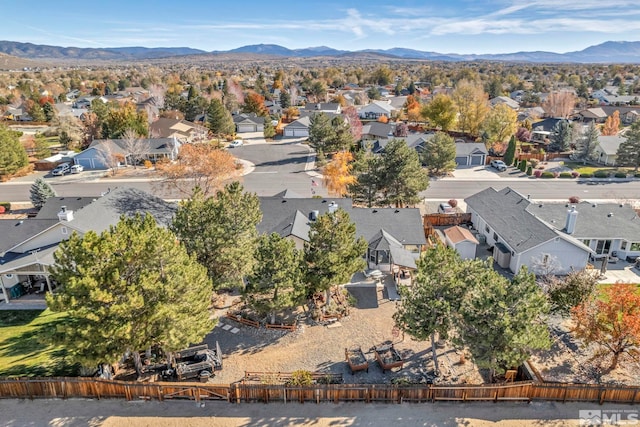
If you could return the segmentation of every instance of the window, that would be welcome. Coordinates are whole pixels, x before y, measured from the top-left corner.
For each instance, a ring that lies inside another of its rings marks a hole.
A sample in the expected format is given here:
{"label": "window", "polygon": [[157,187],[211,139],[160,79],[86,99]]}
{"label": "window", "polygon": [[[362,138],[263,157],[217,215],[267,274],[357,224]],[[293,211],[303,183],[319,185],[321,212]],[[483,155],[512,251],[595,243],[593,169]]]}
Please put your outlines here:
{"label": "window", "polygon": [[633,242],[635,243],[631,243],[631,247],[630,250],[633,251],[640,251],[640,242]]}
{"label": "window", "polygon": [[488,233],[490,233],[490,229],[488,225],[485,225],[485,231]]}
{"label": "window", "polygon": [[497,242],[498,241],[498,237],[497,233],[494,232],[493,235],[493,240]]}
{"label": "window", "polygon": [[550,256],[548,255],[550,254],[544,254],[543,257],[542,263],[545,265],[547,265],[549,261]]}
{"label": "window", "polygon": [[626,251],[627,247],[628,242],[626,241],[622,241],[620,249],[624,251],[625,249]]}
{"label": "window", "polygon": [[582,242],[588,247],[590,247],[590,240],[588,239],[582,240]]}
{"label": "window", "polygon": [[67,235],[68,233],[67,227],[63,227],[61,228],[61,232],[63,235]]}

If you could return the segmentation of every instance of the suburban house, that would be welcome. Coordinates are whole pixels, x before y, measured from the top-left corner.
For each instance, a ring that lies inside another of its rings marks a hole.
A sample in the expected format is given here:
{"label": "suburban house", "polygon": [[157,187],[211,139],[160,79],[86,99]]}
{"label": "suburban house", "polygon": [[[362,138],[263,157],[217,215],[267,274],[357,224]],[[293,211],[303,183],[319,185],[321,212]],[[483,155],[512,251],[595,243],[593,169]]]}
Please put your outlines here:
{"label": "suburban house", "polygon": [[389,123],[376,122],[370,122],[362,126],[361,137],[362,141],[367,141],[383,139],[388,139],[393,138],[393,125]]}
{"label": "suburban house", "polygon": [[360,108],[358,112],[361,119],[372,120],[378,120],[381,116],[385,116],[390,119],[392,115],[397,109],[388,101],[374,101]]}
{"label": "suburban house", "polygon": [[335,114],[341,114],[342,110],[341,109],[341,105],[338,103],[307,103],[305,106],[299,109],[301,115],[319,113],[319,112]]}
{"label": "suburban house", "polygon": [[579,111],[576,115],[574,119],[587,123],[591,122],[598,123],[604,123],[607,118],[607,113],[600,107],[594,107],[596,108],[591,108]]}
{"label": "suburban house", "polygon": [[493,188],[488,188],[465,199],[478,240],[493,248],[493,257],[500,266],[516,273],[524,266],[534,273],[553,263],[556,274],[566,274],[573,270],[580,270],[585,268],[593,251],[576,232],[578,223],[588,221],[578,217],[576,210],[565,204],[558,204],[554,211],[554,217],[541,215],[543,205],[536,203],[508,187],[498,191]]}
{"label": "suburban house", "polygon": [[445,240],[445,244],[457,251],[461,258],[462,259],[475,259],[477,247],[479,243],[477,239],[469,229],[459,226],[453,226],[443,230]]}
{"label": "suburban house", "polygon": [[456,148],[455,161],[458,166],[468,166],[485,165],[488,152],[484,143],[474,143],[456,142],[455,145]]}
{"label": "suburban house", "polygon": [[175,138],[182,143],[191,143],[205,141],[208,135],[208,129],[205,127],[185,120],[166,118],[160,118],[150,125],[149,134],[154,138]]}
{"label": "suburban house", "polygon": [[294,241],[297,248],[302,249],[309,240],[310,225],[321,215],[327,212],[332,212],[340,208],[346,211],[356,226],[357,235],[367,240],[368,246],[366,257],[369,268],[384,271],[397,271],[402,268],[415,269],[417,259],[427,243],[425,236],[419,209],[409,208],[398,209],[394,208],[366,208],[354,207],[350,198],[327,199],[317,198],[304,198],[287,190],[270,197],[259,197],[263,217],[258,229],[260,233],[277,233]]}
{"label": "suburban house", "polygon": [[497,105],[503,104],[508,106],[509,107],[514,110],[518,110],[520,107],[519,103],[515,100],[509,97],[505,96],[499,96],[489,100],[490,106],[494,107]]}
{"label": "suburban house", "polygon": [[[108,156],[115,156],[120,163],[127,164],[132,161],[131,156],[133,153],[128,147],[129,141],[122,139],[110,139],[108,140],[94,140],[88,148],[77,154],[74,158],[74,163],[81,165],[87,169],[106,169],[110,168]],[[181,144],[179,140],[174,137],[172,138],[158,138],[140,139],[139,142],[144,148],[136,151],[145,159],[154,162],[160,159],[176,160]]]}
{"label": "suburban house", "polygon": [[156,97],[149,97],[136,103],[136,111],[140,112],[143,111],[146,113],[148,123],[151,124],[159,118],[160,114],[160,109],[155,98]]}
{"label": "suburban house", "polygon": [[599,163],[610,166],[616,166],[617,152],[620,144],[626,140],[625,137],[616,135],[610,136],[603,136],[598,136],[598,141],[594,150],[594,159]]}
{"label": "suburban house", "polygon": [[[27,293],[40,294],[54,289],[56,285],[50,278],[49,269],[54,263],[53,255],[60,243],[75,232],[83,235],[89,231],[100,233],[117,224],[121,216],[150,213],[162,226],[169,225],[177,206],[135,188],[116,188],[100,197],[55,197],[48,199],[35,218],[15,220],[0,220],[0,233],[3,237],[0,241],[0,301],[8,302]],[[38,302],[43,305],[44,300],[40,298]]]}
{"label": "suburban house", "polygon": [[240,133],[253,132],[264,132],[264,124],[265,118],[261,116],[258,116],[254,113],[241,113],[233,116],[233,120],[236,127],[236,132]]}
{"label": "suburban house", "polygon": [[283,137],[309,137],[309,129],[311,124],[311,120],[310,116],[304,116],[286,125],[283,130]]}
{"label": "suburban house", "polygon": [[596,99],[600,104],[607,105],[627,105],[634,102],[638,102],[638,97],[633,95],[618,95],[618,86],[606,86],[605,88],[595,91],[591,95],[592,99]]}
{"label": "suburban house", "polygon": [[10,107],[3,113],[2,118],[6,120],[21,121],[32,121],[31,117],[26,113],[26,109],[22,107],[13,108],[15,107]]}

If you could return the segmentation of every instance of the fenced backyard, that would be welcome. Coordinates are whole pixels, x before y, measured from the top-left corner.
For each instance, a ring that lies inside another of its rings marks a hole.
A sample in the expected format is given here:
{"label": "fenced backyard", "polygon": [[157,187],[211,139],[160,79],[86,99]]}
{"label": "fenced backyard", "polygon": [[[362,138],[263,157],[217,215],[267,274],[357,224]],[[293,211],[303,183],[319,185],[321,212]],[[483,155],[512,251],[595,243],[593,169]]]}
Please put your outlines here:
{"label": "fenced backyard", "polygon": [[144,400],[159,400],[182,399],[199,401],[204,400],[220,400],[235,403],[264,402],[336,403],[345,402],[387,403],[451,401],[485,401],[489,402],[510,401],[536,401],[619,403],[635,404],[640,403],[640,386],[630,386],[550,383],[523,382],[479,385],[428,385],[358,384],[316,384],[309,386],[300,386],[277,384],[248,384],[241,382],[225,385],[202,383],[158,382],[154,383],[115,381],[79,377],[73,378],[0,379],[0,398],[78,398]]}

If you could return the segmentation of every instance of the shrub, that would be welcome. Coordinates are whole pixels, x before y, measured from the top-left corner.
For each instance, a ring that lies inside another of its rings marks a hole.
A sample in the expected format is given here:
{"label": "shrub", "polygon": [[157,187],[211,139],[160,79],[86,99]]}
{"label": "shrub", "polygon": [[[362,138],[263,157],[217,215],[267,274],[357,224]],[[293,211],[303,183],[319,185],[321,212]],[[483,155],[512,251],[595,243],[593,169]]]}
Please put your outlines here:
{"label": "shrub", "polygon": [[577,178],[581,176],[581,174],[580,173],[576,171],[572,171],[571,174],[571,175],[573,178]]}
{"label": "shrub", "polygon": [[614,174],[615,178],[626,178],[627,176],[628,175],[624,172],[618,172]]}
{"label": "shrub", "polygon": [[146,169],[151,169],[153,166],[152,162],[149,160],[144,160],[143,164]]}
{"label": "shrub", "polygon": [[521,172],[525,172],[527,167],[527,161],[523,159],[520,163],[519,168]]}
{"label": "shrub", "polygon": [[530,166],[535,169],[538,165],[541,162],[537,159],[533,158],[529,160],[529,162]]}
{"label": "shrub", "polygon": [[4,206],[0,206],[0,214],[4,214],[5,213],[5,209]]}
{"label": "shrub", "polygon": [[634,176],[636,178],[640,178],[640,173],[635,173]]}
{"label": "shrub", "polygon": [[9,202],[0,202],[0,206],[3,210],[0,213],[9,212],[11,209],[11,203]]}
{"label": "shrub", "polygon": [[536,178],[540,178],[543,172],[542,170],[538,169],[534,171],[534,175]]}
{"label": "shrub", "polygon": [[580,198],[577,196],[573,196],[569,197],[569,203],[576,203],[574,204],[580,203]]}
{"label": "shrub", "polygon": [[610,174],[606,171],[596,171],[593,176],[597,178],[608,178]]}
{"label": "shrub", "polygon": [[529,176],[531,176],[533,172],[533,169],[531,165],[530,164],[527,168],[526,173]]}
{"label": "shrub", "polygon": [[456,199],[450,199],[448,202],[449,205],[453,208],[457,207],[458,203]]}
{"label": "shrub", "polygon": [[291,379],[287,382],[289,385],[300,386],[307,386],[311,385],[313,381],[311,372],[304,370],[297,370],[292,373]]}
{"label": "shrub", "polygon": [[573,178],[572,173],[568,172],[563,172],[559,174],[559,177],[562,178]]}
{"label": "shrub", "polygon": [[589,178],[593,177],[593,173],[589,172],[584,172],[586,173],[582,173],[581,172],[580,177],[585,178]]}
{"label": "shrub", "polygon": [[541,178],[545,178],[546,179],[551,178],[555,178],[554,173],[550,172],[542,172],[541,174]]}

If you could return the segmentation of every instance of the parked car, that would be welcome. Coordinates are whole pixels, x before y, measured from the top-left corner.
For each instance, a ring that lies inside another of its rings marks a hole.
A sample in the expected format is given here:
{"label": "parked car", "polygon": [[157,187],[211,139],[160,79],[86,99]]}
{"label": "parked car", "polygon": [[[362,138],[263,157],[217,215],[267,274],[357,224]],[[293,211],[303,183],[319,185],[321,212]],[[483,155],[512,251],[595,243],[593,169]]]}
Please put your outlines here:
{"label": "parked car", "polygon": [[503,171],[507,170],[507,165],[501,160],[492,160],[490,164],[491,166],[499,171]]}
{"label": "parked car", "polygon": [[449,203],[445,202],[444,203],[440,203],[438,207],[438,213],[443,214],[454,214],[456,213],[456,209],[452,207]]}
{"label": "parked car", "polygon": [[61,176],[63,175],[71,172],[71,169],[69,163],[61,163],[55,168],[51,172],[53,176]]}
{"label": "parked car", "polygon": [[235,140],[230,143],[230,147],[238,147],[243,145],[243,141],[241,140]]}
{"label": "parked car", "polygon": [[70,170],[72,174],[76,174],[81,172],[84,170],[83,166],[78,164],[75,164],[71,166]]}

